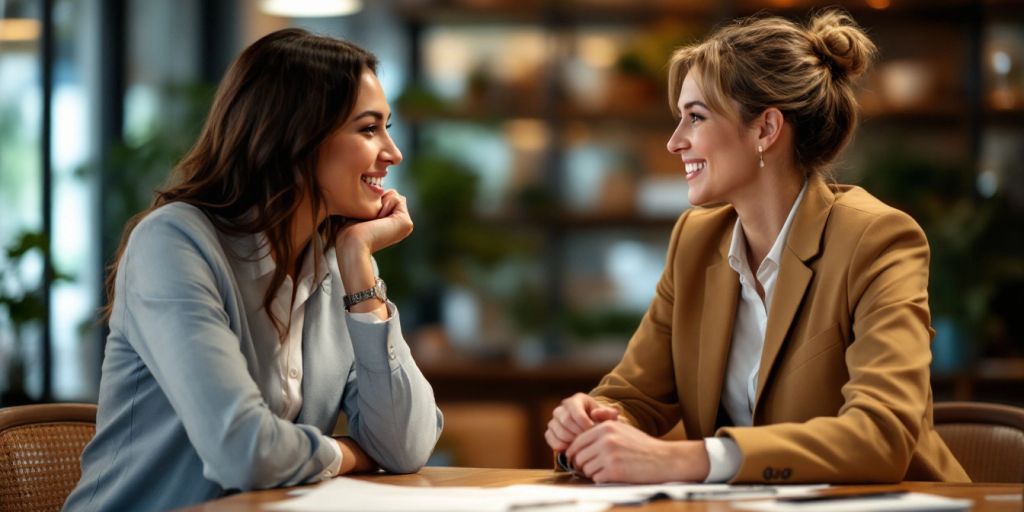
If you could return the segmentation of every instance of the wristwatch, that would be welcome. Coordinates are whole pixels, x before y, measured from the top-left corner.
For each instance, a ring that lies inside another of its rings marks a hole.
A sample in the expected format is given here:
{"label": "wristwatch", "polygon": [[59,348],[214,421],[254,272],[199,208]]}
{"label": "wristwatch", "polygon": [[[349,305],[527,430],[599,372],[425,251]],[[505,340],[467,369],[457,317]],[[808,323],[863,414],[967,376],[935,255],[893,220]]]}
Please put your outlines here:
{"label": "wristwatch", "polygon": [[377,298],[386,304],[387,300],[386,293],[387,289],[386,285],[382,279],[378,277],[374,286],[368,289],[344,296],[342,300],[347,311],[353,306],[372,298]]}

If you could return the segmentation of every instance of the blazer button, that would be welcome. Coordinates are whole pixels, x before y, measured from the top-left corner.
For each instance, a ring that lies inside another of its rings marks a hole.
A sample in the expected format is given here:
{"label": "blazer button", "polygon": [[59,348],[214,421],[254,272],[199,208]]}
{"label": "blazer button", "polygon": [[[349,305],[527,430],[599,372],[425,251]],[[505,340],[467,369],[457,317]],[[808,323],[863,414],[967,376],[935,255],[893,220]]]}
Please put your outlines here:
{"label": "blazer button", "polygon": [[791,477],[792,472],[790,468],[786,468],[782,471],[781,477],[783,480],[787,480]]}
{"label": "blazer button", "polygon": [[772,480],[774,473],[773,469],[770,467],[766,467],[768,468],[765,468],[762,475],[765,480]]}

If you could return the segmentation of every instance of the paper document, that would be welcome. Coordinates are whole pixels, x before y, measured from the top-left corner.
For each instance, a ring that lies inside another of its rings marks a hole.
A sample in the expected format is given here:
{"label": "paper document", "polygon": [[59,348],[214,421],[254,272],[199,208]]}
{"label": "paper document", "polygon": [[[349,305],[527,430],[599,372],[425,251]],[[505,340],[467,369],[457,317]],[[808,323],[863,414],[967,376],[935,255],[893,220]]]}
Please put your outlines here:
{"label": "paper document", "polygon": [[636,504],[659,499],[686,500],[730,500],[784,496],[802,496],[809,495],[814,491],[827,488],[827,485],[805,485],[783,486],[674,483],[649,485],[604,485],[586,486],[520,485],[499,488],[517,495],[569,498],[581,501],[601,501],[616,505]]}
{"label": "paper document", "polygon": [[774,500],[764,500],[732,503],[733,508],[744,510],[767,512],[858,512],[868,510],[879,512],[925,512],[968,511],[973,502],[967,499],[956,499],[922,493],[904,493],[895,496],[877,497],[853,497],[842,499],[801,502],[789,502]]}
{"label": "paper document", "polygon": [[379,484],[349,478],[339,477],[323,483],[297,498],[264,506],[267,510],[302,512],[450,512],[470,511],[491,512],[543,510],[547,512],[599,512],[611,506],[603,503],[581,503],[569,497],[555,496],[522,496],[515,493],[501,492],[504,488],[460,487],[416,487]]}
{"label": "paper document", "polygon": [[517,485],[493,488],[471,487],[415,487],[380,484],[341,477],[325,482],[296,498],[265,506],[268,510],[300,512],[441,512],[477,511],[482,512],[526,512],[532,510],[542,510],[546,512],[595,512],[605,510],[615,505],[636,504],[659,499],[694,500],[729,500],[775,496],[806,496],[826,485],[791,486],[732,486],[725,484],[600,485]]}

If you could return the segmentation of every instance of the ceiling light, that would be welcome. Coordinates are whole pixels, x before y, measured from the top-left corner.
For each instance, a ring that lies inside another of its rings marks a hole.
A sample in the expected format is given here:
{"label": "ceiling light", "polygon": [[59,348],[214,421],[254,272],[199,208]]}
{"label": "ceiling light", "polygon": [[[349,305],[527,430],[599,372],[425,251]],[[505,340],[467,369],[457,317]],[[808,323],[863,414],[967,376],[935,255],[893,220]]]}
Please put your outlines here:
{"label": "ceiling light", "polygon": [[261,5],[261,11],[271,15],[290,18],[315,17],[334,17],[350,15],[360,11],[362,7],[362,0],[262,0]]}

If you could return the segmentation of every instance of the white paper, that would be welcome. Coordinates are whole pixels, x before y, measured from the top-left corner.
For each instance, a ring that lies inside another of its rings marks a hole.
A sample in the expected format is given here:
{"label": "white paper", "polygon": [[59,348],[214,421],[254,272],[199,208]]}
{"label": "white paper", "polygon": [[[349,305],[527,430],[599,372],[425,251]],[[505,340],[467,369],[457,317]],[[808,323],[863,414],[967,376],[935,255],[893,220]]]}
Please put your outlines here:
{"label": "white paper", "polygon": [[[341,477],[323,483],[297,498],[268,505],[264,508],[277,511],[306,512],[414,512],[467,511],[494,512],[540,510],[547,512],[598,512],[616,505],[643,503],[657,494],[673,499],[717,500],[755,498],[767,496],[791,496],[806,495],[827,485],[797,486],[732,486],[725,484],[600,485],[517,485],[493,488],[471,487],[417,487],[380,484]],[[700,493],[696,497],[688,493]]]}
{"label": "white paper", "polygon": [[803,485],[781,486],[675,483],[649,485],[602,485],[592,486],[518,485],[506,487],[507,492],[516,492],[526,496],[546,496],[576,499],[582,501],[602,501],[620,505],[635,503],[648,500],[653,496],[664,494],[670,499],[679,500],[704,500],[709,501],[772,497],[777,496],[798,496],[809,495],[814,491],[827,488],[827,485]]}
{"label": "white paper", "polygon": [[269,510],[315,512],[342,511],[393,512],[410,511],[433,512],[468,510],[479,510],[483,512],[508,510],[510,503],[494,500],[488,500],[480,487],[416,487],[379,484],[347,478],[336,478],[319,485],[300,497],[264,506]]}
{"label": "white paper", "polygon": [[768,500],[740,502],[733,504],[733,508],[744,510],[767,512],[857,512],[868,510],[879,512],[901,512],[928,511],[939,512],[968,510],[973,502],[967,499],[956,499],[922,493],[908,493],[900,495],[885,497],[870,497],[829,501],[818,501],[799,503],[791,503]]}

